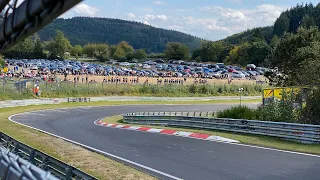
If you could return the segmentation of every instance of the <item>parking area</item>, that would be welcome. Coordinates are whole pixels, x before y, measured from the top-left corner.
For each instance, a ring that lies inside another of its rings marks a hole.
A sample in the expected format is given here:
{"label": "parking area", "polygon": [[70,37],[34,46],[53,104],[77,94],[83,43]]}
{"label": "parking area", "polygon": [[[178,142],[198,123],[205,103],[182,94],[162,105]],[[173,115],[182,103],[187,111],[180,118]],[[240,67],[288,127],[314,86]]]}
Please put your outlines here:
{"label": "parking area", "polygon": [[224,84],[245,84],[266,83],[266,79],[262,75],[268,70],[264,68],[255,67],[255,65],[248,65],[245,69],[237,66],[227,66],[222,63],[212,64],[208,64],[180,61],[168,61],[167,63],[160,59],[151,61],[137,62],[138,61],[124,62],[119,62],[111,61],[106,64],[83,62],[72,60],[67,60],[61,61],[57,60],[37,59],[25,60],[6,60],[8,67],[9,67],[8,72],[2,73],[1,77],[11,77],[27,79],[34,78],[39,78],[48,81],[69,81],[85,83],[94,82],[119,83],[154,84]]}

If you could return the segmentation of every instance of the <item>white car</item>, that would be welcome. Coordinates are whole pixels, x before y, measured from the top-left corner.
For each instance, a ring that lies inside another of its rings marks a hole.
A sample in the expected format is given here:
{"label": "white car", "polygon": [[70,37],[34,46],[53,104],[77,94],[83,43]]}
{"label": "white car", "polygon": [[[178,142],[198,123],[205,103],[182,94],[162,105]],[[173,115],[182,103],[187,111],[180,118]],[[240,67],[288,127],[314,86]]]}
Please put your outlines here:
{"label": "white car", "polygon": [[121,66],[130,66],[130,63],[126,62],[122,62],[118,64]]}
{"label": "white car", "polygon": [[32,65],[30,68],[30,70],[38,70],[38,67],[36,65]]}
{"label": "white car", "polygon": [[245,78],[245,75],[241,72],[235,71],[237,72],[233,72],[232,75],[233,78]]}
{"label": "white car", "polygon": [[150,65],[146,64],[144,64],[143,67],[145,69],[150,69],[152,67]]}

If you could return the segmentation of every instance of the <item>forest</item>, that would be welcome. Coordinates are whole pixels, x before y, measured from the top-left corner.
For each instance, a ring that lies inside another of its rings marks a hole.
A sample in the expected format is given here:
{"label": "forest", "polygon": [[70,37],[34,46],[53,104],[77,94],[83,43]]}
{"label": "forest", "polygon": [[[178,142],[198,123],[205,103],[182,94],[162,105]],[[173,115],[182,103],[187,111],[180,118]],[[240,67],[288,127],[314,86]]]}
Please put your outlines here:
{"label": "forest", "polygon": [[79,45],[83,46],[92,43],[101,43],[116,44],[122,41],[125,41],[129,43],[136,49],[145,49],[149,53],[156,53],[163,52],[167,43],[170,42],[180,42],[187,45],[192,51],[200,46],[202,39],[187,34],[172,30],[157,28],[138,22],[134,22],[116,19],[89,17],[76,17],[69,19],[57,19],[52,23],[39,32],[39,35],[44,42],[55,36],[56,30],[59,30],[63,32],[72,45]]}

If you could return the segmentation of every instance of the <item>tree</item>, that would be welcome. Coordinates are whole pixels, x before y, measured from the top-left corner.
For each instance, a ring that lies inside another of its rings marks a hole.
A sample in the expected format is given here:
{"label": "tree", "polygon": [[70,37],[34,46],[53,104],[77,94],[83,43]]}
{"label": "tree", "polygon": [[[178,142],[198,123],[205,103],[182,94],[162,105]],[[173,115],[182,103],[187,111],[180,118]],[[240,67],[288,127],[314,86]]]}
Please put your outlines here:
{"label": "tree", "polygon": [[117,46],[123,49],[125,53],[126,54],[133,53],[134,52],[134,48],[127,42],[124,41],[120,42]]}
{"label": "tree", "polygon": [[121,60],[122,61],[126,59],[126,54],[124,50],[121,46],[117,46],[117,48],[114,54],[113,55],[114,58],[118,60]]}
{"label": "tree", "polygon": [[62,31],[57,30],[56,32],[56,36],[54,38],[50,43],[48,46],[48,49],[50,53],[50,55],[49,57],[54,59],[56,58],[60,59],[64,59],[65,55],[65,52],[71,48],[71,45],[69,41],[64,35]]}
{"label": "tree", "polygon": [[309,28],[316,25],[315,20],[311,17],[309,15],[305,15],[302,20],[301,23],[301,27],[308,28]]}
{"label": "tree", "polygon": [[83,49],[83,54],[85,54],[89,57],[93,57],[93,54],[95,50],[95,45],[93,44],[88,44],[84,46]]}
{"label": "tree", "polygon": [[33,41],[34,45],[33,48],[33,53],[32,58],[39,59],[45,58],[47,56],[44,53],[44,47],[43,43],[42,43],[39,35],[37,34],[36,33],[33,37]]}
{"label": "tree", "polygon": [[102,51],[95,50],[93,54],[95,58],[96,57],[100,62],[104,62],[109,60],[109,51],[107,47],[106,49],[105,49]]}
{"label": "tree", "polygon": [[290,12],[287,11],[283,13],[282,13],[278,19],[276,21],[274,25],[274,34],[278,36],[278,37],[282,37],[283,34],[284,36],[284,33],[289,31],[290,24],[290,20],[287,14]]}
{"label": "tree", "polygon": [[273,35],[275,36],[271,39],[270,43],[270,47],[275,48],[278,44],[280,41],[279,37],[277,35]]}
{"label": "tree", "polygon": [[201,49],[200,55],[202,62],[222,62],[222,60],[226,57],[228,52],[225,53],[226,47],[226,46],[225,42],[221,41],[217,41],[219,42],[206,42],[202,44]]}
{"label": "tree", "polygon": [[109,51],[110,57],[114,58],[114,55],[117,49],[117,46],[116,45],[112,45],[110,46],[109,47]]}
{"label": "tree", "polygon": [[317,27],[314,27],[309,29],[299,28],[297,34],[286,34],[277,46],[269,60],[272,68],[277,68],[281,75],[275,76],[269,75],[270,80],[278,85],[285,86],[291,86],[310,85],[310,79],[314,79],[318,82],[319,77],[311,78],[318,74],[316,68],[320,68],[318,64],[320,64],[319,46],[320,38],[320,34]]}
{"label": "tree", "polygon": [[134,58],[139,59],[145,59],[147,56],[146,51],[143,49],[138,49],[140,50],[136,50],[134,54]]}
{"label": "tree", "polygon": [[170,59],[183,60],[188,58],[189,56],[189,48],[185,45],[181,43],[177,42],[168,42],[166,46],[165,52],[164,52],[166,57]]}
{"label": "tree", "polygon": [[70,54],[73,56],[76,56],[77,57],[82,55],[83,53],[83,48],[79,45],[75,45],[71,50]]}
{"label": "tree", "polygon": [[197,49],[193,51],[192,54],[192,59],[195,59],[199,57],[200,59],[201,49]]}

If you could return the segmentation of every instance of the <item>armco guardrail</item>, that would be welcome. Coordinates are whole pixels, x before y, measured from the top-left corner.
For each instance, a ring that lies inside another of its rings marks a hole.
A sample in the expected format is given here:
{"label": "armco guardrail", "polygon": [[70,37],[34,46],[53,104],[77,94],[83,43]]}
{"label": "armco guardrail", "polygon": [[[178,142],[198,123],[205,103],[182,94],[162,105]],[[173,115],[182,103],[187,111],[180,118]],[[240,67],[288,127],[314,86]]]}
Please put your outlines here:
{"label": "armco guardrail", "polygon": [[20,142],[5,134],[0,132],[0,145],[8,150],[12,153],[17,155],[21,158],[26,160],[32,164],[50,173],[59,179],[70,180],[68,179],[87,180],[93,180],[98,179],[74,167],[68,165],[63,162],[56,159],[46,154],[35,149]]}
{"label": "armco guardrail", "polygon": [[123,119],[125,123],[140,124],[144,124],[161,125],[181,127],[214,130],[220,130],[227,131],[260,135],[277,137],[297,141],[303,143],[309,143],[316,144],[320,143],[320,126],[316,125],[300,124],[289,123],[247,120],[231,119],[221,118],[199,117],[194,117],[179,115],[174,114],[176,113],[156,112],[143,113],[131,113],[123,115]]}
{"label": "armco guardrail", "polygon": [[34,165],[33,165],[29,162],[10,152],[7,149],[0,147],[0,179],[11,180],[21,179],[44,180],[57,180],[59,179],[53,176],[52,176],[50,172],[47,172]]}

